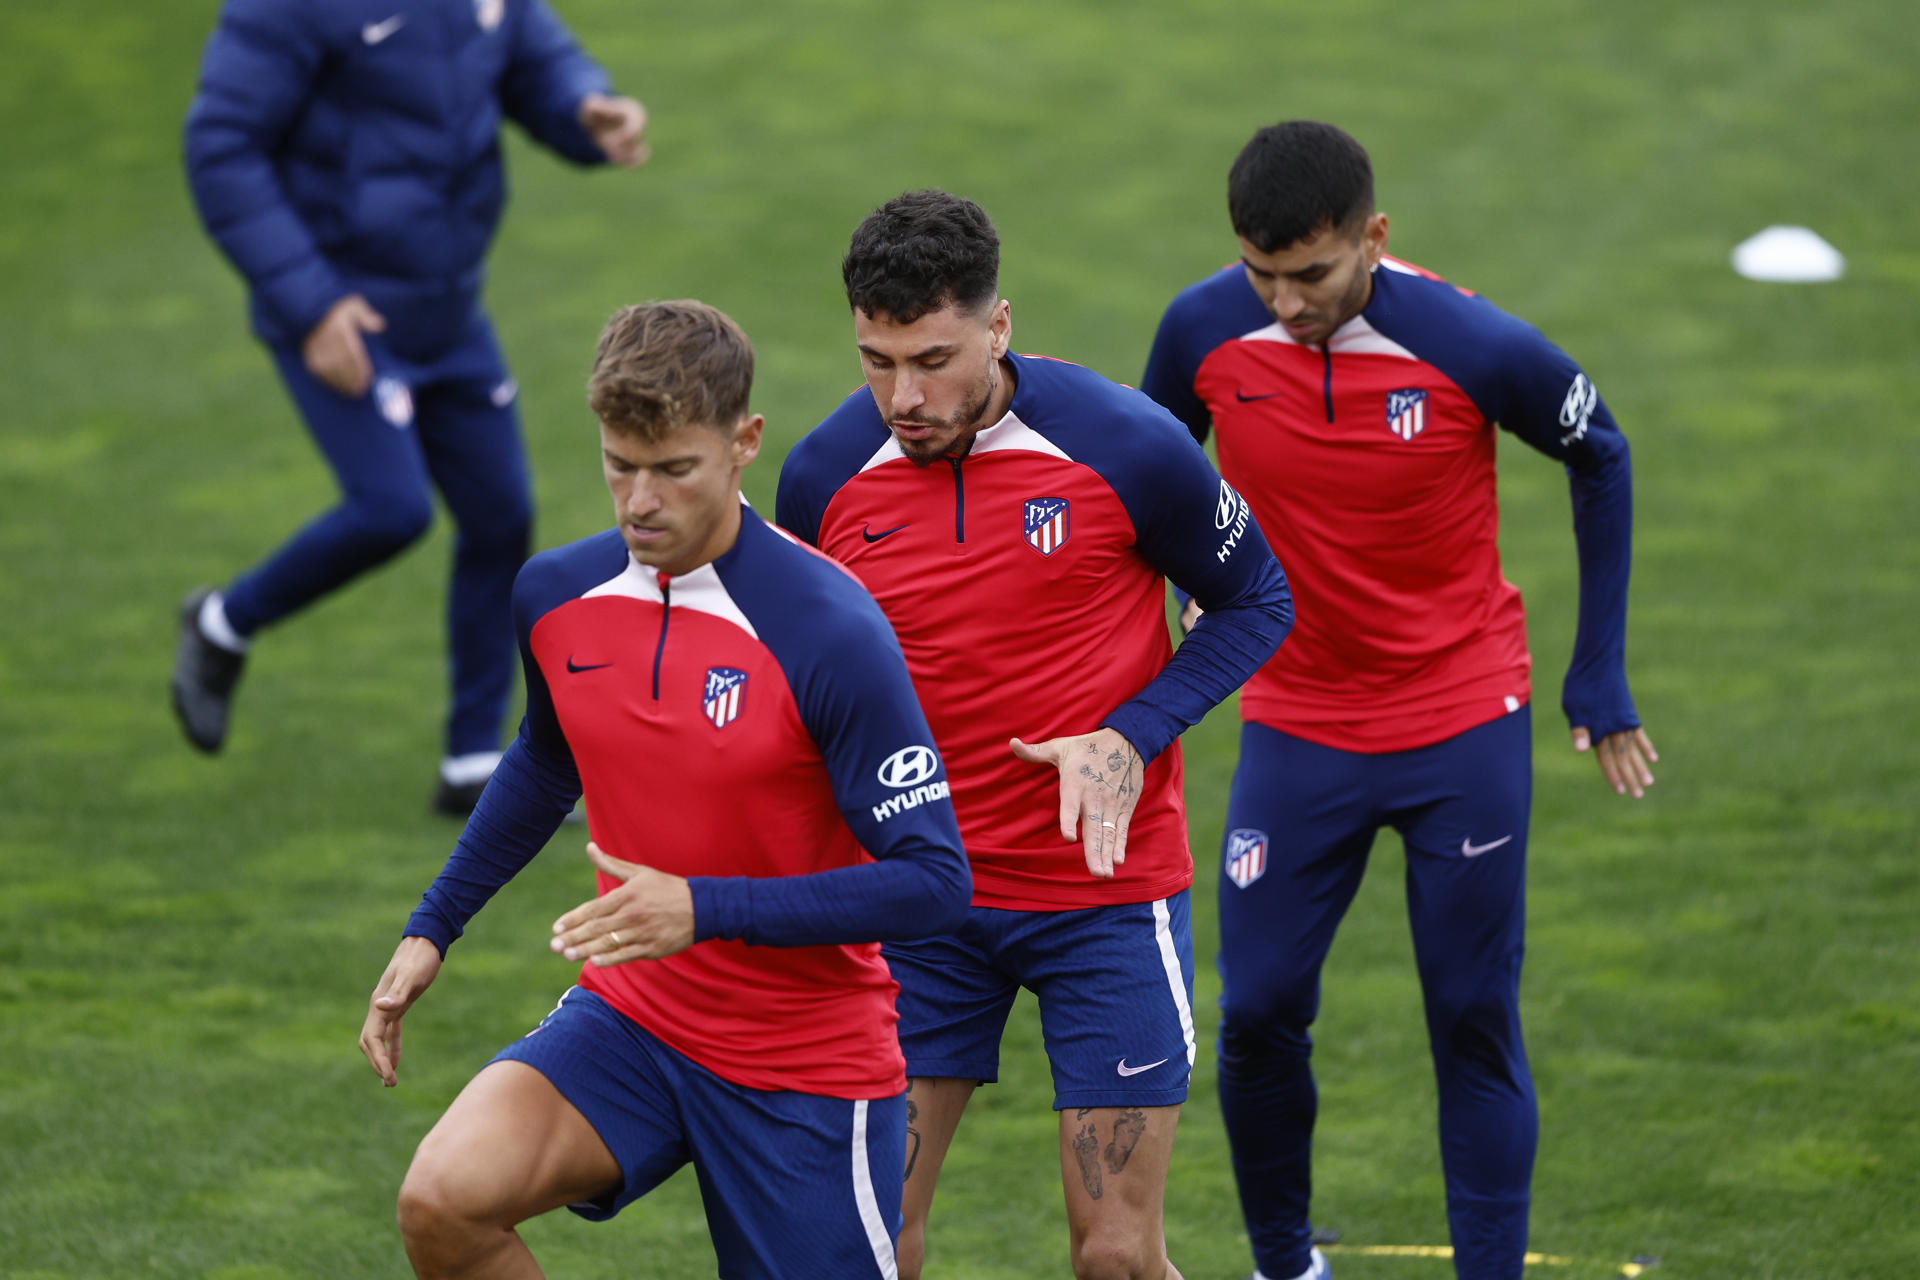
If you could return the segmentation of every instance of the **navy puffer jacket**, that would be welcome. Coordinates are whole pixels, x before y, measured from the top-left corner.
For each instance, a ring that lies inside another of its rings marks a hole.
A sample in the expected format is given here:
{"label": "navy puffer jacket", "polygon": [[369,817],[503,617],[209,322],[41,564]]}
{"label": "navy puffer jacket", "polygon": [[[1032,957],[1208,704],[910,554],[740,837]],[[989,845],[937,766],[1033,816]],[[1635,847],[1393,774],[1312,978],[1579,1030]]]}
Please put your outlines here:
{"label": "navy puffer jacket", "polygon": [[404,357],[429,358],[461,337],[477,308],[485,254],[505,202],[505,186],[498,134],[503,112],[552,149],[583,165],[604,159],[575,116],[585,94],[609,91],[607,76],[580,48],[544,0],[226,0],[203,57],[197,92],[185,126],[186,165],[193,196],[207,229],[249,283],[255,331],[271,345],[296,346],[340,297],[359,291],[389,320],[385,342]]}

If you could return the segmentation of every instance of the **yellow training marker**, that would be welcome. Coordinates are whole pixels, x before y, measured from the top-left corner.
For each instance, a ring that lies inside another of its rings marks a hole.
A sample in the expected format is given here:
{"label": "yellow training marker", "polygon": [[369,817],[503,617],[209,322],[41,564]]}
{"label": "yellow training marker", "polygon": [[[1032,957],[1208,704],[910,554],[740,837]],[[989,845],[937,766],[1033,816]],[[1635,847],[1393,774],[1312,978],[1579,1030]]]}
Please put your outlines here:
{"label": "yellow training marker", "polygon": [[[1329,1254],[1352,1254],[1364,1256],[1388,1256],[1451,1259],[1455,1250],[1450,1246],[1400,1245],[1377,1245],[1365,1246],[1327,1245],[1321,1247],[1323,1252]],[[1530,1252],[1523,1257],[1524,1265],[1560,1267],[1572,1265],[1575,1261],[1568,1257]],[[1650,1268],[1640,1262],[1628,1262],[1619,1265],[1617,1274],[1627,1280],[1631,1280],[1642,1275]]]}

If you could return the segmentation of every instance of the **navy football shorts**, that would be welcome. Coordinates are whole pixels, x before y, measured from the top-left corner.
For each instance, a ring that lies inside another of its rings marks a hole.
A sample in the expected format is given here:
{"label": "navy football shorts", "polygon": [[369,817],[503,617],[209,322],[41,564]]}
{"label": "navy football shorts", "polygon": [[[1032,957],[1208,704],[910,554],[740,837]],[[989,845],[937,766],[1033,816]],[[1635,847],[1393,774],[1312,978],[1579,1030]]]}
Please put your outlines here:
{"label": "navy football shorts", "polygon": [[884,945],[883,953],[900,988],[898,1029],[909,1077],[997,1081],[999,1045],[1016,992],[1024,986],[1036,994],[1055,1089],[1054,1108],[1171,1106],[1185,1101],[1196,1045],[1191,1003],[1193,963],[1188,891],[1161,900],[1066,911],[1019,911],[974,906],[957,934]]}
{"label": "navy football shorts", "polygon": [[905,1150],[905,1097],[855,1101],[805,1093],[756,1090],[726,1081],[669,1047],[593,993],[575,986],[539,1026],[493,1059],[522,1062],[541,1072],[591,1124],[623,1169],[623,1185],[605,1198],[569,1208],[594,1221],[610,1218],[691,1161],[696,1172],[719,1265],[724,1280],[810,1280],[894,1276]]}

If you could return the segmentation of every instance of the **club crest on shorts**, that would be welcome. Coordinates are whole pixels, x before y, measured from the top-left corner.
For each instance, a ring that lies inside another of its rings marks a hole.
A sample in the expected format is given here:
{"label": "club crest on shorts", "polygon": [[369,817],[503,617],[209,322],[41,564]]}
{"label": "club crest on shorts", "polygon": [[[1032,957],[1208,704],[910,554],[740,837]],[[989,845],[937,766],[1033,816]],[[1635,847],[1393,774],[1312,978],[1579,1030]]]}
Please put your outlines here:
{"label": "club crest on shorts", "polygon": [[1409,441],[1422,432],[1426,424],[1428,393],[1423,389],[1403,389],[1387,393],[1386,414],[1389,429],[1399,438]]}
{"label": "club crest on shorts", "polygon": [[717,729],[724,728],[738,718],[743,705],[744,689],[749,674],[733,668],[714,667],[707,670],[703,703],[704,713]]}
{"label": "club crest on shorts", "polygon": [[1070,502],[1063,498],[1048,497],[1026,500],[1024,511],[1024,539],[1043,555],[1050,556],[1064,544],[1070,533]]}
{"label": "club crest on shorts", "polygon": [[491,32],[499,26],[504,16],[505,0],[474,0],[475,15],[479,26],[485,32]]}
{"label": "club crest on shorts", "polygon": [[1224,854],[1224,870],[1226,875],[1238,888],[1245,889],[1260,878],[1268,867],[1268,835],[1264,832],[1251,829],[1237,829],[1228,834]]}
{"label": "club crest on shorts", "polygon": [[398,429],[403,429],[411,425],[414,417],[414,407],[410,389],[402,380],[390,376],[381,376],[374,382],[373,393],[377,410],[390,425]]}

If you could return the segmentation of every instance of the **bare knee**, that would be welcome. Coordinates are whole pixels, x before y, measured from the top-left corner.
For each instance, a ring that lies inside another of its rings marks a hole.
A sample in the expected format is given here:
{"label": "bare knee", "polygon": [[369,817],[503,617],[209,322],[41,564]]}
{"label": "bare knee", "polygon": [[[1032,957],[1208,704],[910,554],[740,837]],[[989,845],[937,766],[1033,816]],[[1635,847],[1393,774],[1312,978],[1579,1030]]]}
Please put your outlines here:
{"label": "bare knee", "polygon": [[917,1252],[911,1255],[903,1252],[897,1254],[897,1272],[900,1280],[920,1280],[923,1258],[923,1253]]}
{"label": "bare knee", "polygon": [[507,1242],[513,1224],[493,1221],[452,1167],[435,1159],[424,1144],[404,1178],[397,1204],[398,1223],[409,1259],[421,1280],[451,1280],[468,1272]]}
{"label": "bare knee", "polygon": [[925,1223],[910,1221],[903,1225],[898,1237],[896,1249],[897,1272],[900,1280],[920,1280],[924,1259],[925,1237]]}
{"label": "bare knee", "polygon": [[1076,1280],[1163,1280],[1168,1270],[1164,1246],[1156,1236],[1150,1237],[1131,1230],[1096,1230],[1074,1242],[1072,1264]]}

